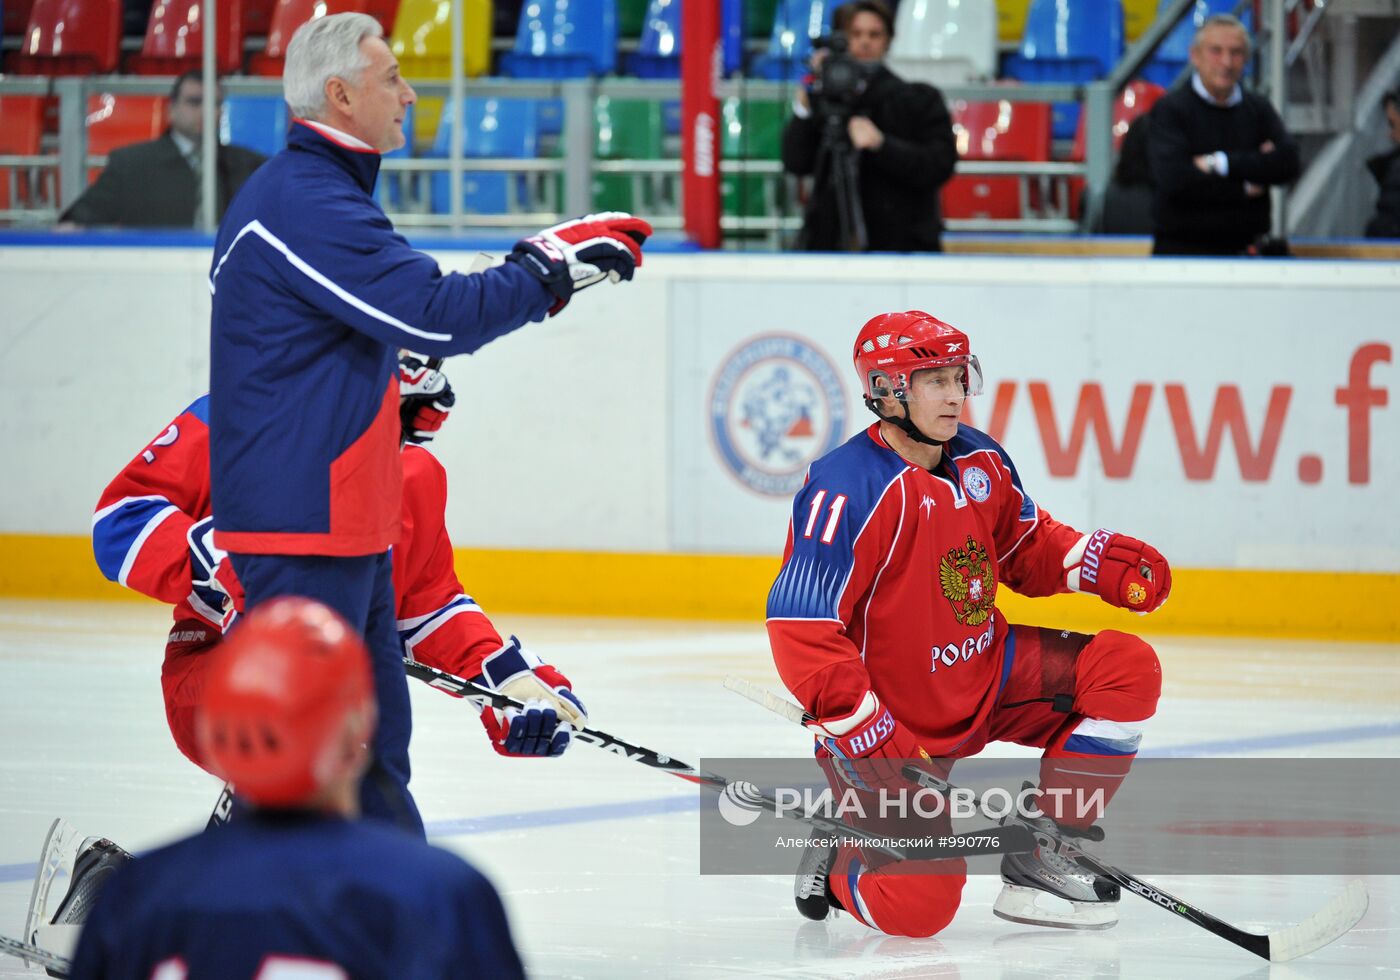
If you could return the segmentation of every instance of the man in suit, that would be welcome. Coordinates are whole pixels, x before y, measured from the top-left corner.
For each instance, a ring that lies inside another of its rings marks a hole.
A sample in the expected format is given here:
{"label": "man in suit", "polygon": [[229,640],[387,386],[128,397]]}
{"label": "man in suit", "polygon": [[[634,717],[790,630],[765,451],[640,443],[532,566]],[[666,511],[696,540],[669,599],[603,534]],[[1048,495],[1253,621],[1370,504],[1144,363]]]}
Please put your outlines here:
{"label": "man in suit", "polygon": [[[113,150],[101,175],[61,216],[61,221],[75,224],[138,227],[193,227],[197,221],[202,178],[201,157],[203,122],[203,89],[201,72],[189,71],[177,78],[171,93],[168,130],[157,139]],[[240,186],[267,158],[244,147],[220,145],[217,158],[218,213],[221,217]]]}

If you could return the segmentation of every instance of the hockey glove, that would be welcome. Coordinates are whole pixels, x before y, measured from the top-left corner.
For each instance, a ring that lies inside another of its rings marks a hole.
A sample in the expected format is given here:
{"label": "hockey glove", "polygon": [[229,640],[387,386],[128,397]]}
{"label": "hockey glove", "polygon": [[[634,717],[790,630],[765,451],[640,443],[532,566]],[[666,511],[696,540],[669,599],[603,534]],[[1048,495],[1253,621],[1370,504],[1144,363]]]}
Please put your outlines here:
{"label": "hockey glove", "polygon": [[213,517],[209,516],[191,525],[187,532],[191,565],[192,592],[190,599],[192,607],[204,618],[222,629],[226,629],[243,603],[243,591],[226,553],[213,544]]}
{"label": "hockey glove", "polygon": [[1104,529],[1100,529],[1081,538],[1065,557],[1063,564],[1067,571],[1066,584],[1074,591],[1096,594],[1108,604],[1144,614],[1156,610],[1167,600],[1171,587],[1170,565],[1161,553],[1143,541]]}
{"label": "hockey glove", "polygon": [[440,429],[455,403],[455,395],[444,374],[430,367],[422,360],[410,354],[404,354],[399,357],[400,409],[402,439],[407,442],[421,445],[432,440]]}
{"label": "hockey glove", "polygon": [[816,736],[818,757],[832,759],[841,778],[858,789],[873,790],[879,787],[901,788],[911,785],[900,771],[909,760],[928,760],[929,756],[912,733],[897,721],[872,691],[867,691],[855,710],[843,716],[824,718],[805,725]]}
{"label": "hockey glove", "polygon": [[645,221],[623,212],[600,212],[555,225],[516,243],[513,250],[506,258],[519,264],[541,281],[557,298],[549,313],[552,317],[564,308],[574,292],[607,279],[613,283],[632,279],[635,269],[642,264],[642,246],[652,233],[652,227]]}
{"label": "hockey glove", "polygon": [[573,694],[570,683],[557,669],[542,662],[538,656],[523,649],[514,635],[502,649],[486,657],[475,683],[524,703],[522,708],[485,709],[480,718],[497,753],[510,756],[552,757],[562,755],[569,746],[573,731],[588,724],[586,710],[578,697]]}

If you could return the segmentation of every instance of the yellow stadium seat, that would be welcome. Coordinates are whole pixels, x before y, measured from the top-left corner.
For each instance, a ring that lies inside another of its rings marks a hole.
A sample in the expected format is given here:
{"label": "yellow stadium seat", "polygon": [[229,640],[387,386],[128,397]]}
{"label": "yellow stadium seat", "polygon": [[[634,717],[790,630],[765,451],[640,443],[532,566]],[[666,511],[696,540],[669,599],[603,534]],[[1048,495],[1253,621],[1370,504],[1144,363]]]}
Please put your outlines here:
{"label": "yellow stadium seat", "polygon": [[[449,80],[451,59],[450,0],[401,0],[389,42],[392,51],[400,63],[402,75],[411,82],[422,80]],[[493,10],[492,0],[464,0],[462,33],[465,76],[474,77],[487,73],[490,68]],[[441,98],[421,98],[415,113],[415,142],[420,145],[430,143],[437,130],[442,104]]]}
{"label": "yellow stadium seat", "polygon": [[1158,4],[1157,0],[1122,0],[1124,15],[1124,28],[1125,38],[1128,43],[1134,42],[1156,19]]}
{"label": "yellow stadium seat", "polygon": [[1023,36],[1030,4],[1030,0],[996,0],[998,32],[998,41],[1004,44],[1019,44]]}

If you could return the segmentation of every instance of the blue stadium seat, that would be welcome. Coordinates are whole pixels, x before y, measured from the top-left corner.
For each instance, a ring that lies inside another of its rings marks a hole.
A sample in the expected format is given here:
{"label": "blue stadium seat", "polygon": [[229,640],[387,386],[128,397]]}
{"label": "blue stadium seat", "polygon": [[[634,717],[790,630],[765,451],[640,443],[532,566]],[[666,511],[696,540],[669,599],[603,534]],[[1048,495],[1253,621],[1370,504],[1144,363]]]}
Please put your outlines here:
{"label": "blue stadium seat", "polygon": [[755,59],[750,72],[754,76],[775,81],[798,80],[807,73],[812,39],[830,32],[832,14],[838,3],[833,0],[780,0],[775,12],[773,28],[765,54]]}
{"label": "blue stadium seat", "polygon": [[[1210,15],[1233,12],[1236,5],[1235,0],[1196,0],[1195,4],[1160,44],[1153,58],[1140,70],[1139,77],[1169,89],[1189,62],[1190,46],[1196,32]],[[1253,16],[1252,5],[1247,5],[1243,13],[1242,20],[1253,35]],[[1161,9],[1169,4],[1172,0],[1160,0],[1158,8],[1160,17]]]}
{"label": "blue stadium seat", "polygon": [[[464,105],[465,120],[461,138],[463,155],[470,158],[501,157],[535,158],[538,148],[540,103],[545,100],[518,98],[467,98]],[[468,213],[497,214],[526,209],[528,185],[523,175],[499,172],[477,172],[463,175],[464,208]],[[426,158],[445,158],[449,156],[456,114],[450,101],[445,104],[434,144]],[[450,213],[450,173],[432,173],[430,183],[430,202],[433,213]]]}
{"label": "blue stadium seat", "polygon": [[243,146],[271,157],[285,147],[289,121],[288,108],[280,95],[234,95],[225,96],[220,123],[220,139],[222,143]]}
{"label": "blue stadium seat", "polygon": [[[1121,57],[1123,50],[1123,13],[1121,0],[1033,0],[1029,10],[1024,36],[1018,53],[1007,59],[1004,72],[1006,76],[1025,82],[1063,83],[1089,81],[1105,77]],[[1053,129],[1055,138],[1071,139],[1078,123],[1079,107],[1075,102],[1055,105]]]}
{"label": "blue stadium seat", "polygon": [[649,0],[637,51],[627,58],[628,73],[644,78],[677,78],[680,72],[681,34],[681,0]]}
{"label": "blue stadium seat", "polygon": [[532,0],[522,6],[513,50],[501,56],[499,64],[500,74],[520,78],[573,78],[608,74],[615,71],[618,33],[617,0]]}

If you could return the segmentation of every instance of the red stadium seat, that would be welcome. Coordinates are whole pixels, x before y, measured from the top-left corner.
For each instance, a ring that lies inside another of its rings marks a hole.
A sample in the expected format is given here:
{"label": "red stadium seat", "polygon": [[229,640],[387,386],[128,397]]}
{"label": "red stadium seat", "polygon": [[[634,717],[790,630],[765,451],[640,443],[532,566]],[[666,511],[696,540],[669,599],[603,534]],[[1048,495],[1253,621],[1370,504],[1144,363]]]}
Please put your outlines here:
{"label": "red stadium seat", "polygon": [[[141,52],[127,59],[126,70],[131,73],[150,75],[176,75],[200,66],[203,53],[204,16],[204,0],[156,0],[152,7]],[[243,0],[221,0],[217,3],[216,54],[217,69],[221,73],[232,73],[241,70],[243,51]]]}
{"label": "red stadium seat", "polygon": [[393,32],[401,0],[368,0],[366,12],[377,19],[383,28],[386,39]]}
{"label": "red stadium seat", "polygon": [[[1127,85],[1113,105],[1112,142],[1115,155],[1119,149],[1130,124],[1139,116],[1145,114],[1166,91],[1162,86],[1147,81],[1135,80]],[[1076,162],[1084,161],[1086,152],[1086,125],[1087,113],[1081,113],[1071,151],[1070,160]],[[1069,178],[1068,185],[1070,217],[1078,217],[1084,187],[1083,178]]]}
{"label": "red stadium seat", "polygon": [[9,71],[26,74],[77,75],[114,72],[118,68],[122,10],[120,0],[35,0],[18,51],[9,57],[6,64]]}
{"label": "red stadium seat", "polygon": [[[117,94],[104,92],[88,96],[86,126],[88,155],[107,155],[114,149],[134,143],[152,140],[161,134],[166,126],[168,99],[162,95]],[[100,168],[89,168],[88,183],[92,182],[100,172]]]}
{"label": "red stadium seat", "polygon": [[3,18],[0,22],[0,30],[3,34],[17,36],[23,34],[27,26],[34,0],[4,0],[3,7]]}
{"label": "red stadium seat", "polygon": [[370,0],[279,0],[273,12],[264,51],[251,57],[248,64],[248,73],[267,76],[281,76],[286,47],[296,30],[303,24],[317,16],[348,12],[369,13]]}
{"label": "red stadium seat", "polygon": [[276,0],[244,0],[243,7],[243,29],[245,35],[266,36],[269,31]]}
{"label": "red stadium seat", "polygon": [[[35,95],[0,96],[0,154],[13,155],[35,155],[40,152],[45,112],[44,97]],[[28,167],[2,167],[0,171],[0,210],[36,206],[38,202],[34,200],[34,187]]]}
{"label": "red stadium seat", "polygon": [[[1052,110],[1049,103],[1013,103],[1005,100],[987,103],[971,103],[957,100],[952,104],[953,127],[961,159],[1030,162],[1047,161],[1050,155]],[[945,218],[983,218],[1016,219],[1022,217],[1023,178],[1011,176],[956,175],[942,188],[943,214]]]}

